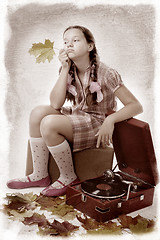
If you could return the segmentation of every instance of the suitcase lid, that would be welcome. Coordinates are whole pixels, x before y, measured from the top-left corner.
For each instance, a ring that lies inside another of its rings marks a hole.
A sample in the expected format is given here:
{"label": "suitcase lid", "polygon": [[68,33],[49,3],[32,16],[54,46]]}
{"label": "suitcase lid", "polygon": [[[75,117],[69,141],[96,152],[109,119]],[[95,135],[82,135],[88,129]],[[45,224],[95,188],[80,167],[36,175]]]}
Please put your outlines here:
{"label": "suitcase lid", "polygon": [[156,185],[158,177],[156,159],[151,135],[149,125],[148,123],[138,120],[132,117],[131,119],[117,123],[115,124],[115,128],[113,134],[113,145],[118,165],[120,170],[137,178],[141,179],[146,182],[152,185]]}

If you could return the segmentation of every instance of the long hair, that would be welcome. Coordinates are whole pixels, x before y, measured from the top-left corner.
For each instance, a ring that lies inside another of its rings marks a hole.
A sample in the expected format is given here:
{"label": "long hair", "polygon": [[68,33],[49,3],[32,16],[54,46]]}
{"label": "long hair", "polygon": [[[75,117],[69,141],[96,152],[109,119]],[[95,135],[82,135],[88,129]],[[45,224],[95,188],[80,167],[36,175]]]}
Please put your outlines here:
{"label": "long hair", "polygon": [[[84,35],[86,39],[87,43],[92,43],[93,45],[93,49],[89,52],[90,64],[91,67],[90,76],[91,81],[97,82],[97,77],[98,61],[99,59],[97,51],[95,44],[95,40],[90,30],[82,26],[76,25],[75,26],[71,26],[66,29],[63,34],[64,35],[66,31],[70,30],[71,29],[79,29]],[[86,93],[86,99],[87,105],[96,104],[97,94],[96,92],[92,93],[89,90],[89,86],[85,89]],[[74,73],[74,64],[71,60],[71,66],[69,71],[70,77],[71,75],[72,80],[71,84],[75,86],[76,84]],[[75,98],[71,93],[67,92],[66,98],[75,104]]]}

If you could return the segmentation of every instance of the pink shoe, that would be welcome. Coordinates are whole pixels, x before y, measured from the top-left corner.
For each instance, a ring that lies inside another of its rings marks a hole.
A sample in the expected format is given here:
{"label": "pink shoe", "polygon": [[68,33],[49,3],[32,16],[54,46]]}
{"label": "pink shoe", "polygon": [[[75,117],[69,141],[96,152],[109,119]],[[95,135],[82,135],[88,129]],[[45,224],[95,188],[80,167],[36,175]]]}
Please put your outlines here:
{"label": "pink shoe", "polygon": [[78,178],[77,177],[74,181],[67,185],[65,185],[61,182],[58,180],[57,180],[63,187],[64,185],[64,187],[60,189],[56,189],[51,185],[47,187],[43,190],[42,190],[41,194],[42,194],[49,197],[54,196],[61,196],[65,194],[66,194],[67,187],[70,185],[78,182]]}
{"label": "pink shoe", "polygon": [[35,181],[31,181],[28,175],[27,177],[29,181],[30,182],[23,182],[18,179],[14,179],[7,182],[7,186],[12,189],[20,189],[32,187],[44,187],[48,186],[51,182],[51,180],[49,176],[46,177],[41,179],[42,180]]}

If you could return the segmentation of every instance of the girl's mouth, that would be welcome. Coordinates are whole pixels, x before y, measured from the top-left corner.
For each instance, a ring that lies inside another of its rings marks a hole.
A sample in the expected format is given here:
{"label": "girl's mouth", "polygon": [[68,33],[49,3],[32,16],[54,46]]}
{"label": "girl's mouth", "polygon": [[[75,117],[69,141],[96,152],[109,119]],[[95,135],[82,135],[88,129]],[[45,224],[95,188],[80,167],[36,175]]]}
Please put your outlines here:
{"label": "girl's mouth", "polygon": [[67,53],[74,52],[74,50],[73,49],[69,49],[68,48]]}

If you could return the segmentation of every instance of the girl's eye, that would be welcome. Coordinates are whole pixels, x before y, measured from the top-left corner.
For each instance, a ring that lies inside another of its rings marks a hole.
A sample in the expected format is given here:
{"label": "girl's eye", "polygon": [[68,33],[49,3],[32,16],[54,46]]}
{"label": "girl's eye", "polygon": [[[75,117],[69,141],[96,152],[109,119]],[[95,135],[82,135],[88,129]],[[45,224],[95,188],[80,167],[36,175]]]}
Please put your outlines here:
{"label": "girl's eye", "polygon": [[78,39],[74,39],[74,42],[80,41]]}

